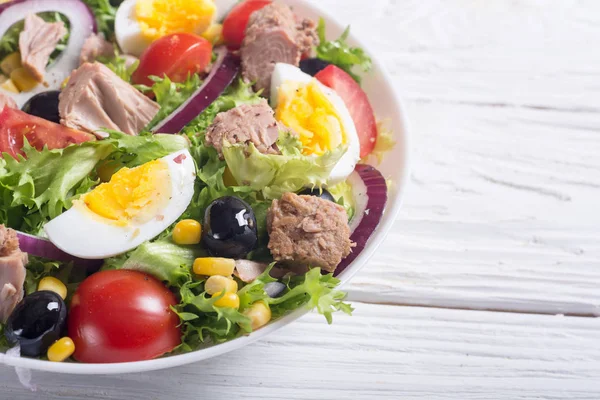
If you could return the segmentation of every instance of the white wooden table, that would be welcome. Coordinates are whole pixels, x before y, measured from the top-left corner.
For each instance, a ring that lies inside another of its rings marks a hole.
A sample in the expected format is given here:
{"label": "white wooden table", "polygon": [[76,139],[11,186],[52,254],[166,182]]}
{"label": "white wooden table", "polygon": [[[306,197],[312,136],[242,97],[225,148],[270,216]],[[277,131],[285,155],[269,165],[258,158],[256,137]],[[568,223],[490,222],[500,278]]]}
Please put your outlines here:
{"label": "white wooden table", "polygon": [[105,377],[75,377],[33,373],[40,392],[34,394],[21,388],[12,370],[0,367],[0,399],[9,399],[224,399],[247,398],[272,399],[519,399],[600,399],[600,318],[600,266],[600,2],[596,0],[343,0],[316,0],[335,10],[360,36],[369,38],[373,51],[381,55],[407,105],[414,136],[414,172],[405,205],[395,227],[377,255],[348,288],[356,310],[354,317],[337,316],[332,327],[312,313],[267,339],[217,360],[153,373]]}

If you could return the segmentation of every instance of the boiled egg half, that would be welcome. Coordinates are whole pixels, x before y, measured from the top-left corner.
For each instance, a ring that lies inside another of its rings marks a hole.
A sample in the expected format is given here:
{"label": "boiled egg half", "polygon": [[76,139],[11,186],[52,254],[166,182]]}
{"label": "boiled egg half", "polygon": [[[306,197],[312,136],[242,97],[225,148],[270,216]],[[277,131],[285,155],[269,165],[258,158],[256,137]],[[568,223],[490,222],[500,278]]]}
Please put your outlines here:
{"label": "boiled egg half", "polygon": [[121,50],[125,53],[139,57],[146,48],[155,40],[167,35],[175,33],[192,33],[200,35],[208,31],[217,17],[217,9],[214,0],[126,0],[118,8],[115,19],[115,36]]}
{"label": "boiled egg half", "polygon": [[275,111],[276,119],[296,132],[303,146],[303,154],[319,156],[341,146],[347,146],[347,150],[332,170],[327,185],[334,185],[345,180],[353,171],[360,158],[360,144],[356,129],[351,116],[344,102],[335,91],[323,85],[319,81],[290,64],[277,63],[272,76],[271,87],[271,104]]}
{"label": "boiled egg half", "polygon": [[177,220],[187,208],[193,196],[196,173],[195,163],[187,150],[183,150],[160,159],[149,162],[134,168],[123,168],[114,174],[109,182],[100,185],[74,202],[73,207],[47,224],[44,229],[50,241],[63,251],[77,257],[87,259],[103,259],[124,253],[157,236]]}

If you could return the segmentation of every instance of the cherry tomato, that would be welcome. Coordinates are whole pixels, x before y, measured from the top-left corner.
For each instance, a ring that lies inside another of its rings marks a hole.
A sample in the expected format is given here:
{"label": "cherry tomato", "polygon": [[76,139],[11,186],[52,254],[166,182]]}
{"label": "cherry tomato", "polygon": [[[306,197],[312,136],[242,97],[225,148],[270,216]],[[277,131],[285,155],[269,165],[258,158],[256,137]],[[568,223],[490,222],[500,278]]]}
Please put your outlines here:
{"label": "cherry tomato", "polygon": [[377,138],[377,128],[376,121],[373,109],[367,96],[358,83],[345,71],[334,65],[329,65],[315,75],[315,78],[328,87],[334,90],[341,97],[349,111],[355,124],[360,142],[360,154],[361,158],[366,156],[372,152],[375,146]]}
{"label": "cherry tomato", "polygon": [[110,270],[96,273],[87,278],[78,288],[72,298],[68,321],[68,334],[75,344],[74,358],[80,362],[97,363],[129,362],[153,359],[170,351],[181,343],[181,335],[178,316],[169,308],[178,303],[173,293],[154,277],[138,271],[124,270]]}
{"label": "cherry tomato", "polygon": [[197,35],[186,33],[177,33],[160,38],[154,42],[141,54],[139,66],[132,76],[133,83],[151,86],[153,83],[148,77],[152,75],[162,77],[165,75],[170,78],[173,82],[184,82],[189,75],[204,71],[211,61],[212,55],[212,44],[207,40]]}
{"label": "cherry tomato", "polygon": [[9,107],[5,107],[0,113],[0,153],[6,152],[15,158],[17,154],[23,154],[22,149],[25,137],[30,145],[36,149],[41,150],[46,146],[50,149],[57,149],[64,148],[70,145],[88,141],[95,140],[95,136],[87,133],[72,129]]}
{"label": "cherry tomato", "polygon": [[245,35],[245,31],[250,17],[252,13],[263,8],[267,5],[271,3],[271,0],[246,0],[237,4],[226,17],[223,23],[223,39],[230,49],[238,49],[240,48]]}

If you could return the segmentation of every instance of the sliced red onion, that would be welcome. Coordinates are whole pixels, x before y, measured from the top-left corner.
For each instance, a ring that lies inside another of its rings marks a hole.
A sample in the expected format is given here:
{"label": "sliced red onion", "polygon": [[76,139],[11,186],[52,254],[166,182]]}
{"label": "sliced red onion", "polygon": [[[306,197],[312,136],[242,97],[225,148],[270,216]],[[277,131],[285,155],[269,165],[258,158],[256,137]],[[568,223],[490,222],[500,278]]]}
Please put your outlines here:
{"label": "sliced red onion", "polygon": [[0,89],[0,93],[4,93],[15,100],[20,108],[32,96],[43,91],[59,89],[62,83],[79,64],[80,53],[85,40],[97,30],[95,16],[86,4],[79,0],[18,0],[5,4],[5,8],[0,9],[0,37],[2,37],[13,24],[24,19],[28,14],[46,12],[58,12],[66,16],[70,23],[70,35],[66,48],[55,62],[46,69],[45,84],[40,84],[30,91],[17,94]]}
{"label": "sliced red onion", "polygon": [[30,255],[45,258],[51,260],[65,262],[71,262],[80,267],[88,269],[93,269],[98,268],[103,264],[103,260],[91,260],[75,257],[64,252],[58,248],[48,240],[43,238],[27,234],[20,232],[16,232],[19,240],[19,246],[22,251]]}
{"label": "sliced red onion", "polygon": [[20,3],[25,1],[27,0],[14,0],[3,3],[0,3],[0,13],[1,13],[6,9],[14,5],[15,4]]}
{"label": "sliced red onion", "polygon": [[379,224],[381,220],[387,201],[387,184],[385,179],[379,171],[373,167],[368,165],[358,164],[351,176],[349,182],[352,186],[356,204],[355,216],[350,224],[352,233],[351,240],[356,243],[351,254],[343,260],[337,267],[334,275],[338,275],[346,269],[360,254],[366,246],[372,234]]}
{"label": "sliced red onion", "polygon": [[217,99],[233,81],[239,72],[240,64],[239,57],[230,52],[225,47],[221,47],[215,50],[217,57],[210,73],[206,78],[203,83],[185,102],[166,118],[155,126],[152,130],[155,133],[162,133],[175,134],[179,132]]}
{"label": "sliced red onion", "polygon": [[[249,283],[253,282],[256,278],[266,271],[268,264],[254,261],[241,259],[235,261],[235,266],[234,275],[244,282]],[[277,279],[281,278],[291,271],[276,266],[270,270],[270,276]]]}
{"label": "sliced red onion", "polygon": [[264,290],[267,294],[269,297],[274,298],[280,297],[287,287],[286,285],[280,282],[269,282],[264,285]]}

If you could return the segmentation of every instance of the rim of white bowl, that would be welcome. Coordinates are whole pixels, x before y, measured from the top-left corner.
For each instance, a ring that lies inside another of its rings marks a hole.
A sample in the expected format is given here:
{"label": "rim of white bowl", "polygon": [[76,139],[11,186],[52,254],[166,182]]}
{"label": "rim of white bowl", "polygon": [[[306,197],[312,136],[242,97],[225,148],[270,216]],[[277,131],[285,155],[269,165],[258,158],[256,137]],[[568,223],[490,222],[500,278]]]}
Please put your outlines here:
{"label": "rim of white bowl", "polygon": [[[57,363],[29,358],[13,357],[0,353],[0,365],[66,374],[93,375],[102,375],[144,372],[165,369],[189,364],[212,358],[241,348],[258,340],[287,325],[311,310],[299,309],[277,320],[254,333],[219,344],[210,346],[188,353],[144,361],[107,364]],[[394,108],[400,123],[402,135],[395,137],[397,141],[396,145],[402,148],[403,165],[392,190],[396,192],[389,198],[395,198],[394,202],[386,207],[384,218],[371,237],[366,247],[351,265],[337,277],[343,282],[339,286],[343,287],[367,262],[371,258],[390,230],[399,213],[410,176],[410,130],[404,106],[395,88],[390,84],[391,97],[394,101]],[[333,26],[336,31],[343,31],[343,26],[332,14],[315,3],[310,3],[305,0],[283,0],[291,5],[301,5],[309,11],[326,19],[329,29]],[[374,69],[383,77],[383,81],[387,83],[392,82],[392,78],[381,62],[376,54],[369,53],[373,61]],[[350,41],[363,48],[367,48],[362,40],[351,34]]]}

